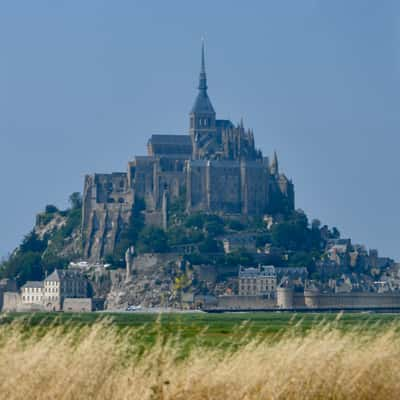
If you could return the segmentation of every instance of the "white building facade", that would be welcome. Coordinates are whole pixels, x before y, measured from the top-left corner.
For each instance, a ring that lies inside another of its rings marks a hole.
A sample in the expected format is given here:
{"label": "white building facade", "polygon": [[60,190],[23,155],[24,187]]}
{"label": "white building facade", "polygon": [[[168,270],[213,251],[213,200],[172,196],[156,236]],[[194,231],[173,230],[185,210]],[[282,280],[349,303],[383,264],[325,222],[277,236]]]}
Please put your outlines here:
{"label": "white building facade", "polygon": [[256,268],[246,268],[240,267],[239,272],[238,287],[240,296],[266,296],[269,298],[274,298],[275,296],[277,284],[277,278],[276,271],[274,266],[259,266]]}

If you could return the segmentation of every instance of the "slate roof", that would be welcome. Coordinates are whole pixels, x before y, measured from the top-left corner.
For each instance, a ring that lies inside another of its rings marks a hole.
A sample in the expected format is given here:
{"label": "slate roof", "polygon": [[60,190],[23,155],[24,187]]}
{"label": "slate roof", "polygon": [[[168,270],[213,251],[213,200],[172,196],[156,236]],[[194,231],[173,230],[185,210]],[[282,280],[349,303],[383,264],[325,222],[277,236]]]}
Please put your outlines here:
{"label": "slate roof", "polygon": [[185,155],[190,156],[192,153],[192,143],[191,139],[189,135],[167,135],[153,134],[149,140],[148,144],[152,149],[153,155]]}
{"label": "slate roof", "polygon": [[60,277],[59,273],[57,269],[55,269],[50,275],[45,278],[45,281],[60,281]]}
{"label": "slate roof", "polygon": [[43,281],[28,281],[21,287],[24,288],[43,288],[43,285],[44,287]]}
{"label": "slate roof", "polygon": [[216,128],[219,129],[230,129],[234,128],[234,124],[229,120],[216,120]]}
{"label": "slate roof", "polygon": [[196,98],[195,102],[192,108],[191,113],[204,114],[215,114],[215,111],[210,100],[206,91],[204,90],[200,90]]}
{"label": "slate roof", "polygon": [[155,144],[165,144],[184,145],[190,145],[191,147],[191,139],[189,135],[183,135],[163,134],[153,134],[150,139],[149,142],[154,145]]}
{"label": "slate roof", "polygon": [[61,279],[68,278],[73,278],[80,275],[79,271],[67,270],[59,270],[55,269],[50,275],[45,278],[45,281],[60,281]]}

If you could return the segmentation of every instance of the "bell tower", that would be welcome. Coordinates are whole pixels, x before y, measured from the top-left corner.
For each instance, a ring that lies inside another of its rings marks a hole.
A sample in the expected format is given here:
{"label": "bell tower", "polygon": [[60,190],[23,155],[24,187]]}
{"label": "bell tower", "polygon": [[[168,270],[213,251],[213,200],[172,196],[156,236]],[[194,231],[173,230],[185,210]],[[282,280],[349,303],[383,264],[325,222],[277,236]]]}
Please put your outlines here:
{"label": "bell tower", "polygon": [[190,120],[189,133],[192,139],[193,149],[193,159],[201,158],[200,148],[216,134],[216,114],[207,93],[207,79],[205,67],[204,40],[203,40],[201,51],[201,66],[198,89],[199,91],[194,104],[190,113]]}

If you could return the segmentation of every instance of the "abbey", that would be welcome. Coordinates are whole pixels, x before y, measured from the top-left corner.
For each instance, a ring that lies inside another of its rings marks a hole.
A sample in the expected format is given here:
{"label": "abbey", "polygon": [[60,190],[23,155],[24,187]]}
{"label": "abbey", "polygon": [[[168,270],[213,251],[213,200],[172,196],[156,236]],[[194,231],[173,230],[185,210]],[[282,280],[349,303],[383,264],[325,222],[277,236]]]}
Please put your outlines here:
{"label": "abbey", "polygon": [[197,97],[189,115],[189,135],[152,135],[148,141],[147,156],[137,156],[128,163],[127,173],[95,174],[86,176],[84,184],[82,229],[84,246],[84,256],[88,259],[97,260],[113,252],[121,231],[128,223],[135,205],[144,204],[145,223],[168,229],[168,208],[174,202],[179,200],[184,202],[187,214],[199,211],[226,215],[259,216],[294,210],[294,187],[292,182],[279,171],[278,159],[275,152],[271,162],[255,146],[253,131],[244,128],[243,121],[236,125],[228,120],[216,119],[216,114],[207,92],[207,81],[203,44],[201,55],[201,67]]}

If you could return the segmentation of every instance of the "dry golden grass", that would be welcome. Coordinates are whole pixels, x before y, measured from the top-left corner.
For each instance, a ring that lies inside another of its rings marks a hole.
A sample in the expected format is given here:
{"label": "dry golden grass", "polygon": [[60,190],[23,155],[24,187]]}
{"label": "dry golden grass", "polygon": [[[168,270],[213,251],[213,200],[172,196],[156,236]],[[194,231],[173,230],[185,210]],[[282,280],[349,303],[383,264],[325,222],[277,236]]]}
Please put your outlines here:
{"label": "dry golden grass", "polygon": [[386,328],[377,335],[358,329],[346,334],[331,326],[321,325],[304,335],[293,332],[276,338],[247,340],[238,348],[229,350],[220,348],[212,349],[194,345],[189,353],[182,357],[181,341],[178,336],[170,340],[160,337],[155,345],[145,347],[140,339],[140,330],[117,331],[111,324],[100,323],[90,326],[65,330],[65,326],[39,327],[27,331],[22,323],[0,325],[0,398],[9,400],[20,399],[100,399],[177,400],[230,399],[234,400],[273,399],[396,399],[400,397],[400,339],[395,327]]}

